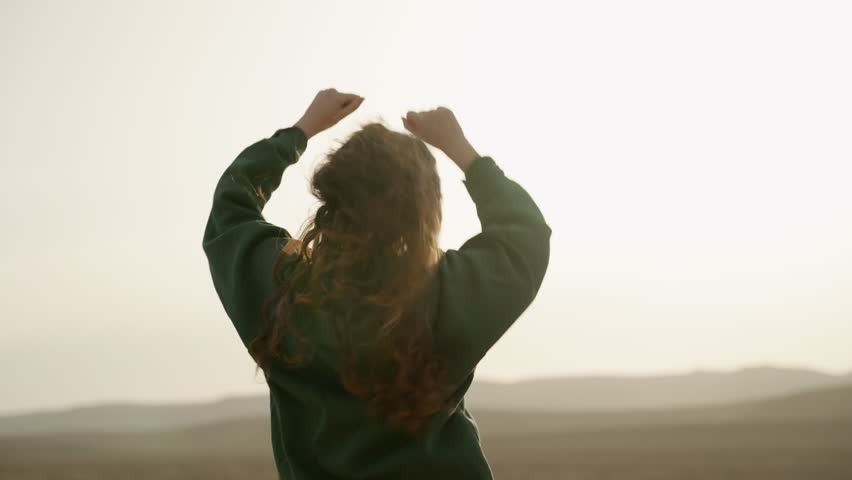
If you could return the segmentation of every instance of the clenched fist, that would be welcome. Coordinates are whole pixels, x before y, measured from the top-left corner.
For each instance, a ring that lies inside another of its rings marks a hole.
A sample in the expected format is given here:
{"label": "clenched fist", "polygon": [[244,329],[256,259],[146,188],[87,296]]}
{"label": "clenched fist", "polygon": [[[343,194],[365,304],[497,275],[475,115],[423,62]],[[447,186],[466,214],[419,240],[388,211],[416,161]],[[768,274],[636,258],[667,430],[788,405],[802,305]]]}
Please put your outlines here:
{"label": "clenched fist", "polygon": [[471,163],[479,156],[466,138],[460,125],[452,111],[445,107],[441,106],[432,110],[419,112],[409,111],[402,119],[404,127],[418,138],[442,151],[460,167],[462,171],[466,172]]}
{"label": "clenched fist", "polygon": [[364,98],[354,94],[338,92],[334,87],[319,91],[303,115],[294,125],[302,129],[308,138],[333,126],[360,106]]}

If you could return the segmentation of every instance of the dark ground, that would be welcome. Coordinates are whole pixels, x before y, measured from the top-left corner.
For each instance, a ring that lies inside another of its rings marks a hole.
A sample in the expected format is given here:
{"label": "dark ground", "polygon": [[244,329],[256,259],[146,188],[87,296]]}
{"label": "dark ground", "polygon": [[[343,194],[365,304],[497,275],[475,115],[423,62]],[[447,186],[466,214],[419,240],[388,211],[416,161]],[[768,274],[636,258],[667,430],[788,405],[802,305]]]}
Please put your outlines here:
{"label": "dark ground", "polygon": [[[488,433],[483,419],[483,445],[498,480],[576,479],[583,480],[628,479],[640,480],[663,479],[775,479],[852,479],[852,421],[743,422],[694,425],[607,427],[595,430],[588,426],[547,433]],[[105,435],[37,437],[0,437],[0,478],[24,480],[53,479],[276,479],[275,471],[262,420],[245,420],[222,425],[215,442],[197,441],[196,435],[211,437],[210,426],[200,430],[140,435]],[[229,439],[237,439],[238,448],[232,448]],[[488,416],[489,423],[498,420]]]}

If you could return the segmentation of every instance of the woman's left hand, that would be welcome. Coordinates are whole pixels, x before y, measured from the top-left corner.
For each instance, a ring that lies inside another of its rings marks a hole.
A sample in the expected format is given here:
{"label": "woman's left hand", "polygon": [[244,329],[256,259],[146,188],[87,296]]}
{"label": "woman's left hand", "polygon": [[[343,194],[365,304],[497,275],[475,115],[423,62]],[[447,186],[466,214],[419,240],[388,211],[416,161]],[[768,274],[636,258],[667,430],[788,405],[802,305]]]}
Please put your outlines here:
{"label": "woman's left hand", "polygon": [[329,88],[318,92],[312,102],[303,115],[294,125],[302,129],[309,138],[333,126],[358,108],[365,98],[354,94],[342,93],[333,88]]}

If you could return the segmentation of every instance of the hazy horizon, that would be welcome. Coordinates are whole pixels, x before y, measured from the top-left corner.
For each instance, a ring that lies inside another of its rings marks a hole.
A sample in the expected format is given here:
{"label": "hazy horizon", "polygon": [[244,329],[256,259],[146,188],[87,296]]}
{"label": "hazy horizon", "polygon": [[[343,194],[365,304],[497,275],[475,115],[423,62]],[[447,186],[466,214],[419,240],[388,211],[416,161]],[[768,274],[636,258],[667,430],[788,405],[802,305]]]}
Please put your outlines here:
{"label": "hazy horizon", "polygon": [[[2,191],[4,234],[0,259],[4,267],[0,331],[0,414],[125,399],[186,401],[265,391],[216,295],[200,243],[214,188],[223,171],[243,148],[296,121],[318,89],[333,87],[366,97],[357,114],[311,140],[300,162],[287,170],[263,215],[295,235],[315,205],[305,182],[322,155],[364,122],[379,119],[399,131],[404,111],[446,105],[454,110],[472,143],[529,191],[553,228],[551,264],[538,298],[481,363],[475,378],[501,381],[568,375],[647,375],[768,365],[846,374],[852,371],[852,187],[852,63],[851,7],[842,3],[743,1],[688,4],[673,1],[619,4],[527,2],[523,7],[483,2],[180,2],[117,3],[104,1],[0,3],[3,76],[0,150],[7,182]],[[444,193],[442,248],[457,248],[480,227],[455,166],[437,152]]]}
{"label": "hazy horizon", "polygon": [[[584,378],[631,379],[643,380],[656,378],[685,376],[703,374],[716,374],[725,375],[750,370],[769,369],[788,372],[800,372],[805,371],[837,378],[842,382],[846,380],[852,381],[852,369],[844,372],[835,373],[819,370],[767,365],[748,365],[740,368],[728,370],[699,369],[695,370],[662,372],[643,374],[639,373],[627,374],[612,373],[608,374],[586,374],[535,376],[513,379],[483,378],[478,374],[473,383],[487,383],[493,385],[504,385],[508,386],[526,382],[539,381],[575,380]],[[183,405],[215,403],[232,399],[261,395],[265,390],[243,392],[223,392],[210,395],[204,395],[195,397],[175,398],[165,395],[161,398],[150,397],[141,399],[118,396],[93,399],[62,405],[48,405],[37,408],[0,409],[0,417],[63,411],[76,409],[114,405],[162,406],[171,405]]]}

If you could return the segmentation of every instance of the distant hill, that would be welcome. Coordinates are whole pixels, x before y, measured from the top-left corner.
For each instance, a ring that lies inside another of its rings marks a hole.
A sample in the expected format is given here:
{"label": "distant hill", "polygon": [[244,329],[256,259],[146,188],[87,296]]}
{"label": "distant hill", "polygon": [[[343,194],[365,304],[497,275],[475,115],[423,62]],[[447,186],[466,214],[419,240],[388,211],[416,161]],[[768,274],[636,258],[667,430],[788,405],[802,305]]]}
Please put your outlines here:
{"label": "distant hill", "polygon": [[733,411],[740,410],[742,418],[769,419],[838,419],[843,418],[852,419],[852,385],[838,386],[789,395],[784,397],[749,403],[729,408]]}
{"label": "distant hill", "polygon": [[[517,455],[526,448],[537,455],[551,451],[556,459],[562,450],[609,449],[637,452],[652,449],[682,450],[709,449],[753,450],[763,452],[769,447],[786,451],[790,449],[852,449],[852,384],[761,401],[709,408],[623,412],[534,412],[487,410],[475,411],[475,417],[489,451],[507,455]],[[125,458],[179,458],[185,461],[201,458],[254,458],[265,463],[271,461],[270,432],[268,418],[259,416],[231,419],[159,432],[115,433],[71,433],[42,435],[0,436],[0,464],[4,458],[30,462],[66,462],[118,460]]]}
{"label": "distant hill", "polygon": [[[852,425],[852,385],[848,385],[764,400],[711,408],[693,408],[674,410],[607,412],[536,413],[493,410],[482,410],[474,415],[483,434],[493,438],[501,435],[508,435],[514,438],[526,434],[537,436],[548,433],[593,432],[616,430],[622,432],[633,429],[665,428],[676,429],[686,426],[753,425],[764,425],[801,424],[816,425],[832,423]],[[206,444],[216,448],[244,443],[238,439],[248,440],[262,435],[265,441],[269,434],[269,426],[266,418],[247,418],[176,430],[169,433],[174,445],[193,445]],[[255,451],[251,448],[246,448],[246,455]]]}
{"label": "distant hill", "polygon": [[666,409],[651,409],[616,411],[599,410],[582,412],[560,412],[484,409],[473,411],[475,419],[485,433],[494,435],[507,434],[516,435],[521,433],[536,434],[551,432],[621,429],[629,427],[652,426],[657,427],[685,425],[744,423],[825,423],[838,422],[852,423],[852,384],[841,385],[767,399],[719,406]]}
{"label": "distant hill", "polygon": [[[728,372],[698,372],[680,375],[636,377],[574,377],[532,380],[506,384],[475,381],[466,397],[468,406],[478,415],[489,416],[489,411],[500,411],[505,421],[511,423],[511,411],[521,411],[518,422],[528,422],[541,417],[545,423],[555,418],[545,412],[568,414],[581,411],[582,415],[565,415],[561,417],[581,424],[588,419],[591,411],[599,411],[602,417],[618,418],[618,411],[650,410],[647,414],[629,413],[634,420],[644,415],[656,419],[654,410],[666,410],[663,414],[669,417],[688,407],[715,407],[739,402],[741,408],[749,402],[842,385],[852,385],[852,375],[835,376],[809,370],[762,367]],[[264,395],[232,398],[203,404],[156,405],[113,404],[0,417],[0,435],[75,432],[115,433],[150,432],[183,428],[248,417],[266,417],[268,413],[268,400]],[[800,401],[796,400],[788,408],[793,410]],[[543,412],[539,416],[530,411]]]}
{"label": "distant hill", "polygon": [[209,403],[160,405],[128,404],[113,404],[99,405],[45,412],[37,412],[14,416],[0,417],[0,435],[20,433],[95,432],[135,432],[158,431],[192,425],[203,424],[237,418],[268,415],[268,398],[264,396],[244,396],[229,398]]}
{"label": "distant hill", "polygon": [[665,376],[608,376],[538,379],[505,384],[486,382],[474,383],[466,397],[471,406],[481,408],[508,409],[535,409],[553,411],[567,411],[649,409],[716,405],[755,400],[837,385],[852,384],[852,374],[843,376],[827,374],[811,370],[756,367],[729,372],[701,371],[686,374]]}

